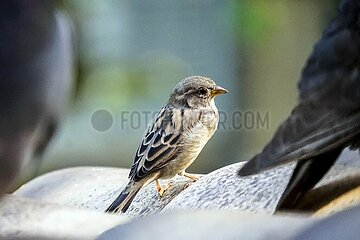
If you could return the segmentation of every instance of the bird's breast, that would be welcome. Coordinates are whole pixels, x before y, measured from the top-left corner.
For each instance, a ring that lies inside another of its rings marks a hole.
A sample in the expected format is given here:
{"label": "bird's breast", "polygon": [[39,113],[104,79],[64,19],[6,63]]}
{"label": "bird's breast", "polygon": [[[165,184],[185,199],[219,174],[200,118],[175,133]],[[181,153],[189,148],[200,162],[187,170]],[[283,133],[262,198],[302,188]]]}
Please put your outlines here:
{"label": "bird's breast", "polygon": [[217,129],[218,121],[218,115],[216,111],[210,110],[205,110],[200,113],[197,121],[187,128],[184,129],[184,135],[182,144],[185,150],[184,149],[185,154],[192,158],[196,158],[198,155]]}
{"label": "bird's breast", "polygon": [[162,174],[161,178],[171,177],[184,170],[192,164],[208,141],[212,136],[217,129],[218,119],[218,112],[211,109],[206,109],[204,110],[194,110],[185,112],[183,121],[182,130],[182,140],[177,147],[178,147],[178,154],[176,158],[171,161],[166,167]]}

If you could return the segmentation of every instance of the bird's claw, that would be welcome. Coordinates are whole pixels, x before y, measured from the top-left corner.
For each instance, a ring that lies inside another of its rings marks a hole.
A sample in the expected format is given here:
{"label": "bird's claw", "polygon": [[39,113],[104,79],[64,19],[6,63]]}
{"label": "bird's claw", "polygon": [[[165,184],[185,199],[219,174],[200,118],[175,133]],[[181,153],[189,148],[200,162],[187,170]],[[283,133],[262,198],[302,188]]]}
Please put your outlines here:
{"label": "bird's claw", "polygon": [[172,180],[171,182],[170,180],[165,186],[161,186],[161,185],[158,180],[156,180],[157,190],[160,197],[163,197],[164,194],[167,189],[170,188],[173,184]]}
{"label": "bird's claw", "polygon": [[181,175],[190,179],[194,182],[195,182],[200,179],[199,178],[199,177],[188,173],[184,173]]}

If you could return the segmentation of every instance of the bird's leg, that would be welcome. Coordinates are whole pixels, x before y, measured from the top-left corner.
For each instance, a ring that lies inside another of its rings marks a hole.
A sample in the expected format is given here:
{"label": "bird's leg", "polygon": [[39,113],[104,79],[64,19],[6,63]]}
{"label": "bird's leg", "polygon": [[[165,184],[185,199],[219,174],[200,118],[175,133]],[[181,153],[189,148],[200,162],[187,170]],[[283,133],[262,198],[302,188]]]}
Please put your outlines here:
{"label": "bird's leg", "polygon": [[158,179],[155,179],[156,184],[158,193],[160,197],[163,197],[164,193],[172,184],[172,182],[168,182],[165,186],[161,186],[160,181],[159,183]]}
{"label": "bird's leg", "polygon": [[181,171],[183,172],[178,173],[178,175],[186,177],[190,179],[195,182],[200,179],[199,178],[199,177],[196,176],[185,172],[186,171]]}

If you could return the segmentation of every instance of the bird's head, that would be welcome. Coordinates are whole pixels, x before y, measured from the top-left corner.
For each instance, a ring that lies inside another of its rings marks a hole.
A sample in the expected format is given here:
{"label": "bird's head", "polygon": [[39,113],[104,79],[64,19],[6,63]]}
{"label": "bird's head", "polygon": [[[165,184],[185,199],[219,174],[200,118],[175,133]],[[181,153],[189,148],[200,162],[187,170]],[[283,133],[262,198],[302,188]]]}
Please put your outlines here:
{"label": "bird's head", "polygon": [[204,77],[200,76],[192,76],[185,78],[178,83],[173,90],[170,95],[169,104],[176,106],[194,108],[194,109],[199,108],[206,107],[210,106],[213,102],[216,96],[224,94],[228,92],[226,89],[216,85],[214,81],[209,78]]}

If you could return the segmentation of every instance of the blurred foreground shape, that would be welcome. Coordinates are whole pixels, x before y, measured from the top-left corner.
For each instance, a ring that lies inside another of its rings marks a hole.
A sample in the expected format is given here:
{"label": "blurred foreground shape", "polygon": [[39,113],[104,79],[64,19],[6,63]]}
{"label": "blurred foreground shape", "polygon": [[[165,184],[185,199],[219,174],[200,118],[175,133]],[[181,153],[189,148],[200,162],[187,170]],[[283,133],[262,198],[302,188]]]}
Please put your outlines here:
{"label": "blurred foreground shape", "polygon": [[67,102],[70,93],[73,67],[73,52],[72,31],[69,19],[55,9],[54,1],[42,0],[32,0],[28,1],[16,0],[5,0],[0,2],[0,78],[0,157],[0,195],[5,191],[9,185],[22,170],[33,166],[29,163],[36,157],[41,157],[58,126],[63,109]]}

